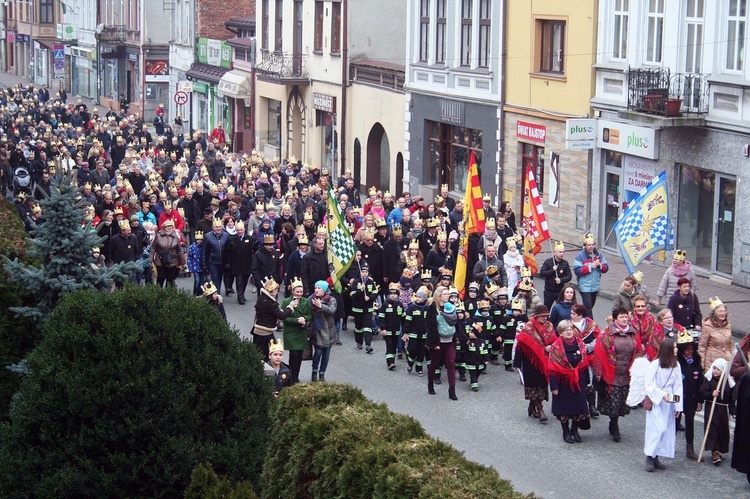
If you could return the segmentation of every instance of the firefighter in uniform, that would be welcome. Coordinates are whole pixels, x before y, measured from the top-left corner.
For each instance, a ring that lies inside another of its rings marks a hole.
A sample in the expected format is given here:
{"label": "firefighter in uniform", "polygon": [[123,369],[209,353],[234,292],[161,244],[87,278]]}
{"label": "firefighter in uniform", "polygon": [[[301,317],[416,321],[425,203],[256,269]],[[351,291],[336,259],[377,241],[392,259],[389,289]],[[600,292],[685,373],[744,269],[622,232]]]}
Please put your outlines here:
{"label": "firefighter in uniform", "polygon": [[360,266],[360,276],[354,280],[350,287],[350,294],[352,302],[352,314],[355,320],[355,338],[358,350],[363,350],[363,339],[366,346],[366,351],[368,354],[374,352],[371,345],[372,335],[372,315],[375,310],[376,299],[379,290],[375,283],[369,276],[369,266],[367,262],[362,262]]}
{"label": "firefighter in uniform", "polygon": [[406,308],[402,338],[404,342],[407,342],[407,357],[408,363],[407,372],[411,372],[416,365],[416,371],[419,376],[425,375],[423,369],[426,350],[427,327],[426,318],[426,314],[428,306],[428,290],[425,286],[421,286],[414,294],[414,301]]}
{"label": "firefighter in uniform", "polygon": [[386,346],[386,359],[388,370],[396,370],[395,362],[397,345],[404,317],[404,309],[399,299],[400,293],[400,286],[398,282],[389,284],[387,298],[385,299],[378,312],[378,325],[385,340]]}

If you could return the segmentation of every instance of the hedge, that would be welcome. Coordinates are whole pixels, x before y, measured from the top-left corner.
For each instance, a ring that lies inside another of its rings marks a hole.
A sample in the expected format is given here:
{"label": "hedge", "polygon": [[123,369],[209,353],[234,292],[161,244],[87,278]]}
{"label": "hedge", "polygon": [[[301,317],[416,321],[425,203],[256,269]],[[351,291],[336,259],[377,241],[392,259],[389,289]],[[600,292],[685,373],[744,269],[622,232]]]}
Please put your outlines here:
{"label": "hedge", "polygon": [[513,498],[527,497],[515,492],[509,482],[500,478],[495,470],[467,460],[453,447],[430,437],[416,420],[410,417],[393,413],[385,405],[372,403],[357,389],[348,385],[315,383],[297,385],[283,391],[271,409],[271,438],[262,476],[262,498],[292,497],[300,498],[311,497],[370,498],[374,497],[433,498]]}

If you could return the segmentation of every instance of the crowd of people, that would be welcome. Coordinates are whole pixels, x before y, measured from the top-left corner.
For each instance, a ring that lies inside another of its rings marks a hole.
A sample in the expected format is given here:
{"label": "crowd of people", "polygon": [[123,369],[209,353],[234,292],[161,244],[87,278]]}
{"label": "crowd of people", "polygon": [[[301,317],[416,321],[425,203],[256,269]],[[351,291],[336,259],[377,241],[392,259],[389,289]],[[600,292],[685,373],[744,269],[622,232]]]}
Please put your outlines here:
{"label": "crowd of people", "polygon": [[[657,458],[674,456],[675,431],[686,431],[686,458],[695,459],[694,415],[702,409],[713,414],[706,447],[716,465],[730,446],[728,418],[735,413],[734,381],[746,380],[746,367],[735,358],[727,306],[713,297],[708,315],[703,317],[696,294],[696,280],[685,252],[677,250],[654,298],[643,285],[640,272],[625,278],[606,324],[596,325],[592,312],[608,262],[589,234],[570,265],[564,243],[555,243],[553,255],[538,269],[545,288],[537,290],[530,270],[523,264],[522,245],[511,204],[505,201],[495,211],[489,195],[482,197],[487,220],[483,234],[464,235],[462,200],[452,199],[446,184],[432,201],[405,191],[397,196],[372,187],[363,196],[349,170],[336,180],[328,170],[290,158],[282,160],[230,151],[222,133],[207,141],[200,131],[180,137],[162,123],[154,137],[138,115],[103,114],[31,87],[0,90],[0,170],[3,192],[15,198],[17,210],[29,230],[45,222],[38,199],[49,194],[53,179],[73,175],[81,190],[85,224],[90,224],[104,239],[100,247],[92,248],[92,265],[106,266],[121,262],[140,262],[132,282],[174,287],[178,275],[193,276],[193,293],[204,298],[226,318],[224,300],[234,294],[240,306],[255,299],[254,343],[277,373],[277,391],[300,381],[301,363],[308,355],[312,362],[312,381],[324,382],[333,347],[341,342],[341,332],[353,326],[355,348],[372,355],[375,334],[385,339],[385,369],[393,371],[403,359],[408,374],[427,377],[427,392],[434,395],[445,370],[450,400],[458,400],[458,383],[468,382],[469,391],[478,391],[491,363],[519,376],[530,417],[548,423],[544,403],[551,399],[550,414],[560,422],[565,443],[583,442],[580,430],[591,429],[591,418],[608,417],[612,440],[621,441],[619,421],[646,400],[629,403],[632,364],[641,357],[650,362],[644,381],[650,404],[644,449],[648,471],[665,467]],[[338,280],[328,260],[327,194],[333,189],[341,215],[357,246],[347,273]],[[469,263],[466,282],[454,282],[457,260],[462,255]],[[728,387],[717,384],[722,372],[730,368]],[[282,363],[282,351],[289,351],[288,364]],[[648,308],[663,305],[656,317]],[[745,337],[742,347],[747,355],[750,343]]]}

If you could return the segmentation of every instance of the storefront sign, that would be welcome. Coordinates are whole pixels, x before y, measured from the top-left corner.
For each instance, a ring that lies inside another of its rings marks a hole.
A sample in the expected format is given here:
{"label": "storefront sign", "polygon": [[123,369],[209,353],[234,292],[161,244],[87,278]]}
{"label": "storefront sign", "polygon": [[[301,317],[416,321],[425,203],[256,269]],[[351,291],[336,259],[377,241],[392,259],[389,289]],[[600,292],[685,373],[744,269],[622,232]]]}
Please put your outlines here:
{"label": "storefront sign", "polygon": [[138,62],[138,55],[139,54],[129,53],[127,55],[127,60],[134,62]]}
{"label": "storefront sign", "polygon": [[145,60],[145,77],[146,81],[169,81],[169,60]]}
{"label": "storefront sign", "polygon": [[544,143],[546,139],[546,127],[542,125],[534,124],[521,121],[517,121],[517,138],[521,140],[527,140],[537,142]]}
{"label": "storefront sign", "polygon": [[197,48],[198,58],[198,62],[214,66],[226,68],[230,68],[231,62],[231,56],[232,52],[230,47],[223,41],[213,39],[199,38]]}
{"label": "storefront sign", "polygon": [[6,32],[6,41],[12,43],[14,42],[16,38],[15,33],[14,31],[10,30]]}
{"label": "storefront sign", "polygon": [[566,122],[566,148],[574,150],[591,149],[596,148],[597,142],[597,119],[585,118],[587,119],[568,119]]}
{"label": "storefront sign", "polygon": [[445,123],[456,124],[463,124],[464,110],[464,103],[460,102],[442,100],[440,101],[441,107],[441,121]]}
{"label": "storefront sign", "polygon": [[30,36],[25,34],[17,34],[15,37],[16,41],[22,43],[30,43]]}
{"label": "storefront sign", "polygon": [[335,103],[336,105],[336,100],[334,96],[327,95],[313,92],[313,108],[330,113],[336,113]]}
{"label": "storefront sign", "polygon": [[600,119],[598,122],[598,130],[597,134],[599,147],[606,149],[633,155],[650,159],[658,159],[658,133],[655,129]]}
{"label": "storefront sign", "polygon": [[66,41],[70,41],[76,39],[76,32],[75,27],[71,24],[64,24],[58,23],[56,26],[57,38]]}
{"label": "storefront sign", "polygon": [[628,203],[637,197],[641,190],[648,185],[657,174],[658,163],[654,161],[629,155],[623,155],[622,165],[623,169],[625,196],[624,203]]}
{"label": "storefront sign", "polygon": [[208,93],[208,87],[206,84],[199,82],[193,82],[192,87],[193,85],[193,91],[196,92],[205,94]]}

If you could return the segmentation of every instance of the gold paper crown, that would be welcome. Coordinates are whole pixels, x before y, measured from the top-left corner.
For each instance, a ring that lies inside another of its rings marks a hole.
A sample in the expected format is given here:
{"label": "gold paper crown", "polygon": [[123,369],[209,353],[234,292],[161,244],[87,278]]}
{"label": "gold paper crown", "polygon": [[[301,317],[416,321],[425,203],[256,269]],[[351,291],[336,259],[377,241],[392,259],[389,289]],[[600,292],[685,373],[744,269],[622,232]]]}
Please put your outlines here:
{"label": "gold paper crown", "polygon": [[492,282],[486,286],[486,293],[488,296],[492,296],[492,295],[500,290],[500,288],[496,283]]}
{"label": "gold paper crown", "polygon": [[408,279],[412,279],[414,274],[412,270],[408,268],[404,268],[402,272],[402,277],[404,277]]}
{"label": "gold paper crown", "polygon": [[219,227],[223,227],[223,223],[221,219],[217,218],[214,218],[212,223],[212,227],[215,228]]}
{"label": "gold paper crown", "polygon": [[458,295],[459,293],[458,289],[454,286],[450,286],[449,289],[449,294],[452,295]]}
{"label": "gold paper crown", "polygon": [[445,191],[449,190],[449,188],[448,184],[442,184],[441,186],[441,190],[447,190]]}
{"label": "gold paper crown", "polygon": [[204,235],[202,231],[195,231],[194,235],[194,239],[197,240],[202,240],[204,237]]}
{"label": "gold paper crown", "polygon": [[122,207],[118,206],[117,205],[114,209],[114,215],[124,215],[124,213]]}
{"label": "gold paper crown", "polygon": [[419,249],[419,243],[416,239],[412,239],[409,244],[408,249]]}
{"label": "gold paper crown", "polygon": [[508,288],[504,286],[499,289],[499,295],[500,297],[505,296],[507,299],[508,293]]}
{"label": "gold paper crown", "polygon": [[686,259],[686,252],[683,250],[679,250],[679,249],[674,252],[674,256],[673,259],[679,261],[685,261]]}
{"label": "gold paper crown", "polygon": [[311,212],[305,212],[303,218],[303,220],[313,220],[313,216]]}
{"label": "gold paper crown", "polygon": [[530,291],[532,288],[532,283],[530,279],[529,278],[525,278],[520,282],[519,286],[520,290],[526,291]]}
{"label": "gold paper crown", "polygon": [[[129,229],[131,228],[128,220],[123,220],[119,222],[119,226],[121,230]],[[41,208],[40,211],[41,213]]]}
{"label": "gold paper crown", "polygon": [[593,244],[595,243],[595,239],[593,235],[591,234],[586,234],[584,237],[584,244]]}
{"label": "gold paper crown", "polygon": [[265,211],[265,207],[266,207],[265,203],[259,202],[257,202],[255,207],[256,211],[259,209],[261,209]]}
{"label": "gold paper crown", "polygon": [[269,355],[270,353],[279,352],[283,352],[284,350],[283,340],[281,339],[277,339],[279,340],[270,340],[269,347]]}
{"label": "gold paper crown", "polygon": [[279,287],[278,283],[271,277],[270,276],[268,277],[262,281],[262,285],[264,289],[268,292],[272,292]]}
{"label": "gold paper crown", "polygon": [[392,230],[393,235],[401,235],[403,232],[402,226],[400,224],[395,226],[394,226]]}
{"label": "gold paper crown", "polygon": [[298,277],[296,277],[292,279],[290,283],[291,289],[293,289],[297,287],[304,287],[302,280]]}
{"label": "gold paper crown", "polygon": [[275,244],[275,242],[274,235],[270,234],[264,234],[263,239],[263,244],[266,245]]}
{"label": "gold paper crown", "polygon": [[439,205],[445,201],[443,197],[439,195],[438,194],[435,198],[434,203],[435,205]]}
{"label": "gold paper crown", "polygon": [[479,283],[475,281],[472,281],[468,286],[468,290],[473,290],[478,291],[480,287]]}
{"label": "gold paper crown", "polygon": [[716,296],[717,297],[709,298],[709,308],[712,313],[717,307],[722,306],[724,305],[722,301]]}
{"label": "gold paper crown", "polygon": [[563,251],[565,250],[565,246],[563,242],[561,241],[559,241],[554,244],[554,251]]}
{"label": "gold paper crown", "polygon": [[386,190],[383,194],[383,196],[384,198],[390,196],[391,196],[391,194],[389,190]]}
{"label": "gold paper crown", "polygon": [[677,340],[677,344],[691,344],[695,341],[693,337],[688,331],[683,329],[683,330],[679,331],[678,334]]}
{"label": "gold paper crown", "polygon": [[92,187],[92,186],[91,182],[88,182],[84,183],[83,187],[86,188],[91,189]]}
{"label": "gold paper crown", "polygon": [[303,245],[301,244],[308,245],[309,245],[309,241],[307,236],[306,234],[304,235],[300,235],[298,238],[298,245]]}
{"label": "gold paper crown", "polygon": [[485,194],[483,197],[483,201],[487,202],[491,202],[491,195],[489,194]]}
{"label": "gold paper crown", "polygon": [[235,227],[237,230],[242,229],[244,230],[245,228],[244,222],[240,220],[236,222]]}
{"label": "gold paper crown", "polygon": [[209,281],[202,286],[202,288],[204,296],[210,296],[217,292],[217,289],[213,282]]}
{"label": "gold paper crown", "polygon": [[493,276],[499,272],[499,269],[497,265],[489,265],[486,269],[486,275],[491,276]]}
{"label": "gold paper crown", "polygon": [[641,271],[637,271],[633,273],[632,276],[636,281],[637,283],[641,283],[643,279],[643,274]]}
{"label": "gold paper crown", "polygon": [[496,223],[494,218],[488,218],[485,224],[485,228],[488,229],[495,229],[496,227]]}
{"label": "gold paper crown", "polygon": [[430,270],[428,269],[423,269],[420,275],[422,280],[431,280],[432,276],[432,274]]}
{"label": "gold paper crown", "polygon": [[515,247],[516,245],[516,243],[515,236],[512,236],[505,239],[506,245],[507,245],[509,249]]}
{"label": "gold paper crown", "polygon": [[512,300],[511,305],[511,309],[514,310],[519,310],[523,313],[525,313],[525,302],[520,297]]}
{"label": "gold paper crown", "polygon": [[432,218],[428,218],[426,222],[426,226],[429,228],[434,228],[438,226],[438,222],[437,218],[431,217]]}
{"label": "gold paper crown", "polygon": [[440,275],[443,276],[447,276],[452,278],[452,270],[448,268],[442,268],[444,269],[440,270]]}
{"label": "gold paper crown", "polygon": [[442,231],[437,234],[437,241],[447,241],[447,236],[446,232]]}
{"label": "gold paper crown", "polygon": [[400,291],[400,284],[397,282],[391,282],[393,283],[389,283],[388,288],[389,291],[396,290],[396,291]]}
{"label": "gold paper crown", "polygon": [[368,190],[368,194],[372,196],[377,194],[377,188],[373,186]]}
{"label": "gold paper crown", "polygon": [[481,310],[482,309],[489,309],[490,307],[490,301],[486,299],[480,299],[477,303],[477,308]]}
{"label": "gold paper crown", "polygon": [[91,252],[92,250],[92,254],[95,253],[100,253],[100,248],[96,246],[93,246]]}
{"label": "gold paper crown", "polygon": [[387,227],[387,223],[386,223],[385,219],[384,219],[380,217],[375,217],[374,224],[376,228],[380,228]]}
{"label": "gold paper crown", "polygon": [[327,237],[328,232],[326,227],[322,224],[318,226],[316,233],[319,236]]}
{"label": "gold paper crown", "polygon": [[525,266],[521,268],[520,274],[522,278],[531,278],[532,274],[530,267],[527,267]]}

